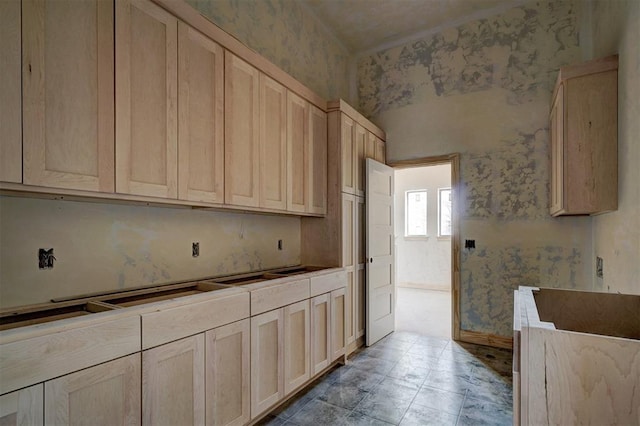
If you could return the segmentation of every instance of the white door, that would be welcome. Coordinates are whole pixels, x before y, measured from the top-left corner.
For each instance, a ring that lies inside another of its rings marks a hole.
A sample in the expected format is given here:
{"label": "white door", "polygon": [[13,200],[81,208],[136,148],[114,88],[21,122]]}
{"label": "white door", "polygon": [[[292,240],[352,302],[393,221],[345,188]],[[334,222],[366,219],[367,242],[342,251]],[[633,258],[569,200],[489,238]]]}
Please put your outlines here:
{"label": "white door", "polygon": [[366,159],[366,257],[367,261],[366,274],[366,344],[368,347],[395,330],[395,320],[394,257],[393,233],[394,226],[393,219],[394,173],[392,168],[371,159]]}

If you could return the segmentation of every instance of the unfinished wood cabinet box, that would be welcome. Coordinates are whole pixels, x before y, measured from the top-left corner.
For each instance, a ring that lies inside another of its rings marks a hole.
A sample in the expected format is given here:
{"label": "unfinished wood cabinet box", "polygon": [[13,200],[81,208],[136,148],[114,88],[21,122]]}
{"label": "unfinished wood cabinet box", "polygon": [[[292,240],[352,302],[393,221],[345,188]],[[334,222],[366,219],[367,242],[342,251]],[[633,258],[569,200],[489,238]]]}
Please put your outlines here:
{"label": "unfinished wood cabinet box", "polygon": [[550,115],[551,167],[551,189],[550,212],[552,216],[583,214],[594,214],[617,210],[617,172],[617,79],[618,57],[614,55],[609,57],[588,62],[583,64],[561,68],[554,91]]}
{"label": "unfinished wood cabinet box", "polygon": [[637,424],[640,420],[640,323],[640,295],[628,295],[526,287],[522,287],[514,293],[514,424],[531,425],[566,424]]}

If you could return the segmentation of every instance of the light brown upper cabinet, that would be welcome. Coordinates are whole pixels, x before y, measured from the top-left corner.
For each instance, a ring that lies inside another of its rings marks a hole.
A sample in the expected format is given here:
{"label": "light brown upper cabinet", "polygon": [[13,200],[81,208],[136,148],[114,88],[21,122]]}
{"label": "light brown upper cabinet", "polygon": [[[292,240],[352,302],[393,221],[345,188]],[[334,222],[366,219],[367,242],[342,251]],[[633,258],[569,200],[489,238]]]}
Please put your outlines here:
{"label": "light brown upper cabinet", "polygon": [[303,99],[291,92],[288,92],[287,99],[287,179],[288,186],[287,203],[287,210],[297,212],[305,212],[308,204],[308,189],[309,177],[307,163],[309,154],[308,151],[309,132],[308,123],[308,113],[309,115],[308,103]]}
{"label": "light brown upper cabinet", "polygon": [[116,6],[116,190],[120,193],[169,198],[177,198],[177,19],[148,0],[118,0]]}
{"label": "light brown upper cabinet", "polygon": [[[385,142],[379,138],[373,133],[367,130],[366,154],[366,158],[371,158],[381,163],[385,164]],[[364,170],[364,164],[363,167]]]}
{"label": "light brown upper cabinet", "polygon": [[225,202],[229,204],[254,207],[259,207],[259,70],[227,51],[225,55]]}
{"label": "light brown upper cabinet", "polygon": [[355,167],[356,169],[355,158],[355,122],[350,118],[344,114],[339,114],[340,120],[340,142],[341,158],[342,192],[353,194],[356,194]]}
{"label": "light brown upper cabinet", "polygon": [[[114,115],[113,84],[114,51],[113,30],[113,2],[93,0],[80,2],[68,0],[58,1],[24,0],[22,4],[23,80],[23,171],[25,184],[60,188],[112,192],[114,188]],[[16,138],[14,126],[19,125],[19,119],[9,127]],[[6,4],[3,9],[11,8],[11,4]],[[11,89],[8,95],[16,96]]]}
{"label": "light brown upper cabinet", "polygon": [[260,207],[281,210],[287,210],[287,124],[286,120],[287,114],[287,91],[285,87],[263,74],[260,74],[260,155],[259,163],[260,173]]}
{"label": "light brown upper cabinet", "polygon": [[178,26],[178,181],[178,199],[221,204],[224,200],[224,51],[220,46],[191,27],[181,22]]}
{"label": "light brown upper cabinet", "polygon": [[355,189],[355,194],[359,196],[364,196],[365,190],[365,165],[367,141],[367,130],[360,124],[356,123],[355,127],[354,142],[354,151],[355,164],[354,171]]}
{"label": "light brown upper cabinet", "polygon": [[0,4],[0,59],[0,91],[2,98],[0,105],[0,161],[0,181],[22,183],[22,128],[21,65],[21,0],[2,0]]}
{"label": "light brown upper cabinet", "polygon": [[308,198],[307,212],[317,214],[326,214],[327,200],[327,114],[323,111],[313,105],[309,105],[309,139],[308,150],[309,154],[308,165],[309,171]]}
{"label": "light brown upper cabinet", "polygon": [[618,57],[616,55],[578,65],[561,68],[554,92],[550,117],[551,161],[551,189],[550,212],[552,216],[600,213],[617,210],[617,77]]}

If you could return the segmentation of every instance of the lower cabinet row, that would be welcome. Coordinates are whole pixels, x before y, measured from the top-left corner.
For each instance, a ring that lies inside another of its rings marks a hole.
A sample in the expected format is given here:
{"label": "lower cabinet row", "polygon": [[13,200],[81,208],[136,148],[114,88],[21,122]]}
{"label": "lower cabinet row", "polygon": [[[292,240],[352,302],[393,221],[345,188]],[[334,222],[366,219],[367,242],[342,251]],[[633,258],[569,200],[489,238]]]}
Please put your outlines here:
{"label": "lower cabinet row", "polygon": [[245,425],[262,414],[305,384],[345,353],[345,289],[338,289],[331,292],[173,342],[121,358],[4,395],[0,396],[0,425],[80,424],[103,425],[127,424],[166,425]]}

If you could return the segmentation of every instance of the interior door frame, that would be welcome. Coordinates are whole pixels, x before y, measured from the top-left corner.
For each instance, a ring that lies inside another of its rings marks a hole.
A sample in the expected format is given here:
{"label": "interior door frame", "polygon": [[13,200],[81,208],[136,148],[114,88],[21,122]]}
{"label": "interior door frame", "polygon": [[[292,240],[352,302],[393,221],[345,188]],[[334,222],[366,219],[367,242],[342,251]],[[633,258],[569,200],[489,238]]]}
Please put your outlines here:
{"label": "interior door frame", "polygon": [[451,258],[451,291],[452,295],[451,300],[452,308],[451,323],[452,339],[456,341],[460,341],[460,281],[461,277],[460,272],[460,201],[460,192],[461,188],[460,171],[460,153],[451,153],[451,154],[390,162],[386,164],[395,169],[402,169],[449,164],[451,165],[451,176],[452,202],[453,206],[452,213]]}

